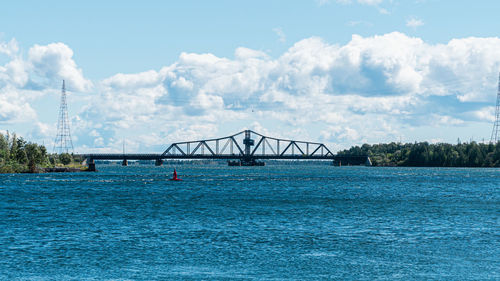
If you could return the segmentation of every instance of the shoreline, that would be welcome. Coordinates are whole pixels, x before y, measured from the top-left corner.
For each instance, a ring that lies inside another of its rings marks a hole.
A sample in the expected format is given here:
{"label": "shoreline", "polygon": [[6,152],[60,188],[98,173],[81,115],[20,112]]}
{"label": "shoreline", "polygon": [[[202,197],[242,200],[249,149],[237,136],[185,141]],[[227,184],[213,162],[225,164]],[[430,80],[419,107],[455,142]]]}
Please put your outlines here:
{"label": "shoreline", "polygon": [[[84,169],[77,168],[63,167],[51,167],[47,168],[42,168],[38,173],[53,173],[70,172],[89,172],[88,168]],[[38,172],[34,172],[36,173]]]}
{"label": "shoreline", "polygon": [[89,172],[91,171],[86,168],[85,168],[63,167],[47,167],[43,168],[37,168],[33,171],[28,169],[18,170],[10,169],[6,172],[0,172],[0,174],[36,174],[51,173],[55,173],[76,172]]}

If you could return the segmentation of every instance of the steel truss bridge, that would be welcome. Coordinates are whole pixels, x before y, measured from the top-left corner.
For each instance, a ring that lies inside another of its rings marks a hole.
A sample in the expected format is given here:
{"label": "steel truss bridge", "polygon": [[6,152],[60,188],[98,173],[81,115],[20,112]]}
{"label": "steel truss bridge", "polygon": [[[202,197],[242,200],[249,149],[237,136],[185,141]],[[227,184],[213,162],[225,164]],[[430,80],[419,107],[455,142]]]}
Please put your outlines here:
{"label": "steel truss bridge", "polygon": [[89,166],[89,170],[95,170],[95,164],[94,160],[121,160],[123,165],[127,165],[127,160],[154,160],[157,165],[161,165],[165,159],[221,159],[228,160],[228,164],[232,166],[262,166],[265,162],[258,161],[271,159],[276,160],[329,160],[338,165],[353,165],[370,164],[368,156],[336,156],[322,143],[282,139],[265,136],[250,130],[245,130],[233,135],[226,137],[202,140],[172,143],[162,154],[83,154],[85,161]]}

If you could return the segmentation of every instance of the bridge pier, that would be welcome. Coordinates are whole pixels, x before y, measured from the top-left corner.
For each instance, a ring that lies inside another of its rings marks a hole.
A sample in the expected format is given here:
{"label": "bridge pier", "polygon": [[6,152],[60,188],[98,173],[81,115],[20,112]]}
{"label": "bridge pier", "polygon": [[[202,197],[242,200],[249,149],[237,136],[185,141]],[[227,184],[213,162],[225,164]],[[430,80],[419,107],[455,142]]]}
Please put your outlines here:
{"label": "bridge pier", "polygon": [[128,166],[128,162],[127,159],[123,159],[122,164],[122,166]]}
{"label": "bridge pier", "polygon": [[156,159],[155,162],[155,166],[162,166],[163,162],[163,160],[161,159]]}
{"label": "bridge pier", "polygon": [[87,171],[95,172],[97,171],[96,168],[95,163],[93,159],[91,159],[87,161],[88,167],[87,166]]}

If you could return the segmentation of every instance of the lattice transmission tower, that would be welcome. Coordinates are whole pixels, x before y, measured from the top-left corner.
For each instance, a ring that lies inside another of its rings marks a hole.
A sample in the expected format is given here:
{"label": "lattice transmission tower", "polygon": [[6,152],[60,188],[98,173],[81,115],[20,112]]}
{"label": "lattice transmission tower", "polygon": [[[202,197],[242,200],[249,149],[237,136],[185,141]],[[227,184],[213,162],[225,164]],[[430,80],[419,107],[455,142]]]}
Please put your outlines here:
{"label": "lattice transmission tower", "polygon": [[495,115],[495,119],[493,128],[490,141],[495,143],[499,141],[500,141],[499,137],[500,137],[500,90],[500,73],[499,76],[499,82],[498,87],[496,104]]}
{"label": "lattice transmission tower", "polygon": [[53,153],[73,153],[73,147],[70,130],[67,106],[66,96],[65,81],[63,80],[62,88],[60,105],[58,122],[57,131],[57,135],[54,144]]}

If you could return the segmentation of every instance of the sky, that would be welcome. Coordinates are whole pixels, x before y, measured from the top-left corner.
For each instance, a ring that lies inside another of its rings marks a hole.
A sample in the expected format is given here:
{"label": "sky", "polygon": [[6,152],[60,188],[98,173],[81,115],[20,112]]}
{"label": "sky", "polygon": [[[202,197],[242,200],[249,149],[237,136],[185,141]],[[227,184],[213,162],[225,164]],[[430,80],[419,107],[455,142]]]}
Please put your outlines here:
{"label": "sky", "polygon": [[66,81],[68,110],[75,153],[120,152],[125,142],[127,152],[161,152],[173,142],[226,136],[248,129],[273,137],[323,142],[334,151],[365,143],[406,142],[427,142],[488,141],[492,131],[500,67],[499,1],[395,0],[209,1],[50,1],[8,1],[0,3],[0,133],[14,132],[31,142],[44,143],[51,152],[56,135],[62,80]]}

